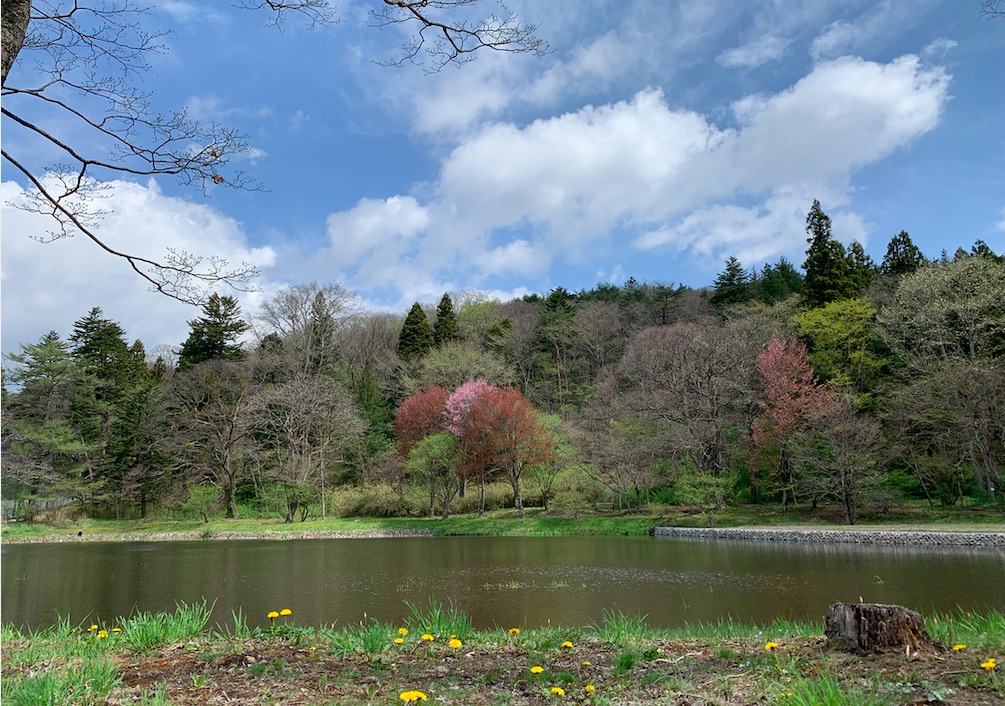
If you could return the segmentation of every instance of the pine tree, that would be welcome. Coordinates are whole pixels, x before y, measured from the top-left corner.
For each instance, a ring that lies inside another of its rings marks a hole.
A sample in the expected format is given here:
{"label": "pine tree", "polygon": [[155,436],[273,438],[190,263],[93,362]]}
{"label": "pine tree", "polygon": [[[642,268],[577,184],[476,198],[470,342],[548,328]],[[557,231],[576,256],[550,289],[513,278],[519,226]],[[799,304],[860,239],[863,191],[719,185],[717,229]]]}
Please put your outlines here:
{"label": "pine tree", "polygon": [[409,311],[403,324],[399,338],[397,350],[399,357],[407,361],[412,361],[421,357],[432,348],[433,340],[433,332],[428,322],[425,312],[417,301]]}
{"label": "pine tree", "polygon": [[888,244],[886,254],[880,266],[881,274],[889,276],[899,276],[911,273],[926,264],[927,260],[919,248],[915,245],[907,232],[903,230],[893,237]]}
{"label": "pine tree", "polygon": [[70,341],[73,345],[72,353],[88,374],[93,375],[101,384],[102,389],[98,391],[98,399],[111,400],[120,398],[123,392],[144,377],[145,365],[141,343],[138,351],[127,344],[125,332],[121,325],[103,317],[102,309],[95,307],[84,317],[75,322]]}
{"label": "pine tree", "polygon": [[213,294],[206,302],[203,307],[204,316],[188,322],[190,327],[190,334],[179,350],[178,370],[184,370],[209,360],[242,360],[246,354],[237,340],[249,328],[248,324],[240,318],[240,308],[235,298]]}
{"label": "pine tree", "polygon": [[717,308],[721,308],[751,300],[753,292],[751,287],[752,281],[750,275],[746,272],[737,258],[729,257],[725,264],[726,269],[718,275],[713,286],[714,292],[709,302]]}
{"label": "pine tree", "polygon": [[435,346],[440,346],[446,343],[460,338],[458,320],[449,294],[444,294],[437,308],[437,316],[433,328],[433,341]]}
{"label": "pine tree", "polygon": [[879,273],[879,269],[871,258],[865,252],[863,247],[858,241],[854,241],[849,248],[847,256],[848,260],[849,275],[853,281],[857,294],[874,282]]}
{"label": "pine tree", "polygon": [[802,292],[803,286],[803,278],[794,265],[783,257],[774,265],[765,265],[758,280],[756,290],[756,296],[759,301],[769,305],[782,301]]}
{"label": "pine tree", "polygon": [[851,276],[847,253],[843,245],[831,236],[831,220],[822,210],[818,200],[814,200],[806,219],[806,228],[809,246],[803,266],[805,273],[803,296],[807,306],[816,307],[854,296],[856,292],[856,284]]}

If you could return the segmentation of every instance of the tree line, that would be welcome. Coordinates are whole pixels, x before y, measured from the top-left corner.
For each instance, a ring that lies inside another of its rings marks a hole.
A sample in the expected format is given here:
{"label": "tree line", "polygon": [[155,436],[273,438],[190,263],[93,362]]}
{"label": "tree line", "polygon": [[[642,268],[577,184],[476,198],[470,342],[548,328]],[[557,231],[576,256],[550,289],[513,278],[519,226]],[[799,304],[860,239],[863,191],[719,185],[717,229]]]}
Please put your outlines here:
{"label": "tree line", "polygon": [[852,524],[865,507],[883,509],[920,498],[933,504],[1000,503],[1000,470],[1005,451],[1005,259],[983,243],[928,259],[903,231],[890,239],[883,262],[874,263],[857,242],[847,247],[834,237],[827,214],[814,202],[806,218],[807,251],[800,269],[784,259],[750,270],[733,257],[706,289],[630,280],[573,292],[561,288],[503,303],[473,291],[445,294],[435,308],[416,303],[405,316],[368,313],[342,285],[313,283],[285,288],[248,321],[232,297],[213,295],[203,306],[183,343],[148,351],[96,308],[78,320],[66,341],[53,331],[8,357],[3,396],[3,503],[6,517],[86,515],[101,517],[276,515],[290,522],[315,514],[441,514],[461,506],[478,512],[502,504],[523,512],[526,503],[572,511],[604,499],[632,512],[651,503],[685,504],[711,513],[728,503],[776,503],[834,507]]}

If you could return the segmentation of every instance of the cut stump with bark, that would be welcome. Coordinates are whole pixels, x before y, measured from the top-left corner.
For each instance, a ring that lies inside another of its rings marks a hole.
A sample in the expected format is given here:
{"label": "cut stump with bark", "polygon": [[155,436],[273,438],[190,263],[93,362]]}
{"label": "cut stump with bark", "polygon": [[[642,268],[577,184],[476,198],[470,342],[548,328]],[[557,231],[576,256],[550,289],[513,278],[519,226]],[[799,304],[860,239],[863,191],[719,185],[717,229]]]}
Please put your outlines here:
{"label": "cut stump with bark", "polygon": [[825,623],[825,634],[830,645],[840,650],[863,653],[870,653],[895,650],[909,653],[936,646],[927,632],[921,614],[901,606],[863,603],[857,604],[836,603],[830,606],[830,611]]}

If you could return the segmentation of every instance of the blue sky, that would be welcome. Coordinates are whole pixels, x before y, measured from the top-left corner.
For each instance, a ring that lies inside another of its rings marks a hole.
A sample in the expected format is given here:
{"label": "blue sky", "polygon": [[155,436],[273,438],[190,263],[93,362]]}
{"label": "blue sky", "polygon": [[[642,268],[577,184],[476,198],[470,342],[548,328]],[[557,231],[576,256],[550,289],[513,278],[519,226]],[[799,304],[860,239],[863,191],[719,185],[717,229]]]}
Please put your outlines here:
{"label": "blue sky", "polygon": [[[373,62],[393,58],[404,37],[398,29],[372,28],[368,12],[377,0],[341,1],[339,25],[311,30],[292,18],[280,32],[263,15],[213,3],[154,1],[144,23],[172,31],[143,81],[159,111],[186,106],[194,117],[238,127],[254,150],[242,165],[268,189],[259,193],[215,188],[208,196],[164,179],[113,180],[102,202],[101,235],[154,258],[175,247],[257,264],[260,291],[241,295],[246,313],[284,285],[313,281],[342,283],[374,310],[406,311],[414,300],[433,304],[445,291],[476,290],[503,300],[560,286],[573,290],[628,278],[707,286],[731,255],[755,267],[784,256],[799,265],[805,257],[804,214],[816,197],[833,220],[835,236],[847,243],[856,238],[878,262],[891,236],[904,228],[929,257],[981,239],[1005,252],[1005,20],[981,20],[978,0],[701,0],[521,0],[508,3],[553,49],[546,57],[481,52],[475,62],[429,75],[419,67],[391,68]],[[68,335],[72,322],[97,305],[148,346],[181,343],[197,310],[152,293],[121,263],[79,238],[42,245],[29,238],[47,228],[37,217],[9,207],[25,184],[3,165],[2,346],[7,353],[53,329]],[[475,8],[485,15],[498,8],[487,0]],[[38,153],[25,158],[41,167],[49,155]]]}

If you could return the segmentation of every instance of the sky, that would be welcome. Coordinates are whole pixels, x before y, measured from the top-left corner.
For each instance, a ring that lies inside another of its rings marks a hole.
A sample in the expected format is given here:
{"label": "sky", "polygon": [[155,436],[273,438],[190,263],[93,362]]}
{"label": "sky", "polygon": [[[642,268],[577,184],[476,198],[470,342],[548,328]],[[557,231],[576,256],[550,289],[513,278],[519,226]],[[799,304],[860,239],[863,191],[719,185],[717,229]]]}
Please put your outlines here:
{"label": "sky", "polygon": [[[800,266],[806,254],[805,216],[815,198],[832,219],[834,237],[847,244],[857,239],[878,263],[891,237],[903,229],[930,258],[982,239],[999,253],[1005,250],[1005,19],[981,19],[978,0],[514,0],[506,4],[550,46],[545,56],[479,52],[474,62],[429,73],[424,66],[390,67],[405,36],[401,27],[377,28],[368,13],[378,0],[340,0],[338,25],[312,28],[292,17],[278,30],[264,13],[234,10],[229,3],[154,0],[142,21],[149,29],[170,31],[141,81],[155,109],[166,113],[184,106],[192,117],[235,127],[246,135],[251,152],[240,165],[265,187],[260,192],[215,188],[206,193],[164,178],[104,176],[98,231],[109,242],[155,258],[172,248],[254,264],[260,271],[254,292],[238,293],[246,316],[282,287],[315,281],[341,283],[374,311],[406,312],[414,301],[435,305],[444,292],[476,291],[503,301],[560,286],[572,291],[628,279],[708,287],[731,255],[750,268],[786,258]],[[6,355],[54,330],[64,335],[95,305],[150,348],[181,344],[198,309],[154,293],[122,262],[80,237],[43,244],[34,239],[52,227],[43,217],[13,207],[28,185],[6,161],[2,167],[0,342]],[[25,142],[4,122],[4,146],[40,170],[53,155]],[[489,0],[474,7],[483,17],[500,9]],[[22,61],[10,75],[32,70]]]}

